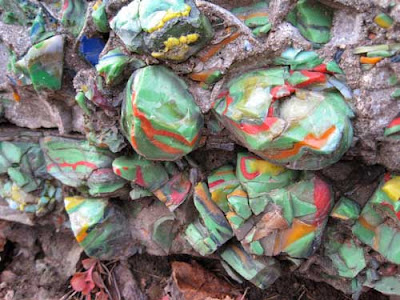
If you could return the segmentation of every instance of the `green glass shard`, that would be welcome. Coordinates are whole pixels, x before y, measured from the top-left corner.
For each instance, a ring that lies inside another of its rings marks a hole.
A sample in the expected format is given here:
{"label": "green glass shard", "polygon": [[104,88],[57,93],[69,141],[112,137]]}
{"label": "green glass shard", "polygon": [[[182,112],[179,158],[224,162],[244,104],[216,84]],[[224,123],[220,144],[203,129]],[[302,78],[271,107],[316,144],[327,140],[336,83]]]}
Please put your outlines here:
{"label": "green glass shard", "polygon": [[341,197],[337,203],[335,205],[331,213],[331,217],[347,221],[348,220],[357,220],[360,214],[361,209],[358,203],[352,200],[345,197]]}
{"label": "green glass shard", "polygon": [[294,9],[289,13],[288,17],[288,21],[298,28],[300,32],[305,38],[314,43],[321,44],[327,43],[330,40],[331,36],[330,32],[332,24],[333,17],[333,13],[332,9],[319,2],[315,0],[299,0],[296,5]]}

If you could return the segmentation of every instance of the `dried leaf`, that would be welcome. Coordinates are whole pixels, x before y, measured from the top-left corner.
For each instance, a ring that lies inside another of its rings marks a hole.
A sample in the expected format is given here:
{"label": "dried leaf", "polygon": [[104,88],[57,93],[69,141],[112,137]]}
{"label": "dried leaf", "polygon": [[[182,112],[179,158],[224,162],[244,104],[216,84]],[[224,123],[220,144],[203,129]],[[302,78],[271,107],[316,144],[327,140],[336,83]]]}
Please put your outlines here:
{"label": "dried leaf", "polygon": [[82,260],[82,264],[84,268],[84,269],[88,270],[95,265],[98,261],[97,259],[89,258]]}
{"label": "dried leaf", "polygon": [[281,209],[277,209],[266,213],[256,225],[256,231],[254,235],[253,240],[256,241],[261,239],[267,236],[273,232],[275,230],[280,230],[288,228],[288,223],[284,217],[281,211]]}
{"label": "dried leaf", "polygon": [[96,292],[96,296],[95,300],[107,300],[109,299],[107,294],[104,292],[105,291],[101,289],[97,294]]}
{"label": "dried leaf", "polygon": [[102,279],[100,274],[96,271],[94,271],[92,275],[93,280],[96,286],[102,289],[106,288],[105,287],[105,285],[103,279]]}
{"label": "dried leaf", "polygon": [[80,292],[84,295],[88,295],[95,288],[95,284],[92,277],[93,267],[95,266],[92,266],[88,271],[75,273],[70,282],[72,287],[75,291]]}
{"label": "dried leaf", "polygon": [[238,293],[233,287],[226,282],[220,279],[212,273],[207,271],[197,263],[173,262],[172,267],[173,272],[172,277],[174,284],[174,288],[173,295],[182,295],[183,299],[192,300],[203,300],[208,298],[222,300],[235,298]]}
{"label": "dried leaf", "polygon": [[85,281],[86,283],[86,289],[82,291],[82,292],[83,295],[87,295],[95,288],[95,284],[93,280],[92,273],[93,275],[93,270],[95,265],[93,265],[86,273]]}
{"label": "dried leaf", "polygon": [[76,272],[70,281],[70,283],[73,289],[78,292],[82,292],[84,290],[86,286],[86,282],[85,280],[86,276],[86,272]]}
{"label": "dried leaf", "polygon": [[107,273],[105,270],[105,265],[104,267],[102,263],[99,263],[97,266],[97,270],[101,273],[99,274],[106,275]]}

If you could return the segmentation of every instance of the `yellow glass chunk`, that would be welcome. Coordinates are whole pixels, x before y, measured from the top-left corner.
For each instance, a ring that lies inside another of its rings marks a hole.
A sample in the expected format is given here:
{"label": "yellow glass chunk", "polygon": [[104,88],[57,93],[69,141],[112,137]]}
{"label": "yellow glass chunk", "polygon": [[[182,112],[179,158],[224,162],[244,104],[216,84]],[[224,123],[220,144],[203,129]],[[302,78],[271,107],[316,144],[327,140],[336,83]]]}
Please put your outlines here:
{"label": "yellow glass chunk", "polygon": [[160,22],[154,27],[149,29],[148,32],[151,33],[164,27],[166,22],[167,22],[173,19],[181,17],[185,17],[189,16],[191,9],[191,7],[190,6],[186,4],[184,10],[180,12],[175,12],[170,9],[167,10],[164,16]]}
{"label": "yellow glass chunk", "polygon": [[168,38],[164,43],[165,47],[162,51],[158,52],[152,52],[152,56],[155,58],[167,58],[175,60],[182,60],[189,49],[188,45],[194,43],[200,38],[199,34],[195,33],[196,34],[189,34],[185,36],[182,36],[178,38],[172,37]]}
{"label": "yellow glass chunk", "polygon": [[267,161],[256,160],[252,160],[248,162],[250,170],[258,171],[262,173],[265,173],[273,175],[278,175],[286,170],[285,169],[284,167],[273,164]]}
{"label": "yellow glass chunk", "polygon": [[379,26],[386,29],[391,27],[393,23],[393,19],[389,16],[383,13],[380,13],[382,14],[378,14],[374,19],[374,22]]}
{"label": "yellow glass chunk", "polygon": [[70,210],[81,203],[86,198],[79,196],[75,196],[73,197],[65,197],[64,201],[65,205],[66,212]]}
{"label": "yellow glass chunk", "polygon": [[382,188],[382,192],[383,190],[393,202],[398,201],[400,197],[400,176],[396,176],[386,182]]}

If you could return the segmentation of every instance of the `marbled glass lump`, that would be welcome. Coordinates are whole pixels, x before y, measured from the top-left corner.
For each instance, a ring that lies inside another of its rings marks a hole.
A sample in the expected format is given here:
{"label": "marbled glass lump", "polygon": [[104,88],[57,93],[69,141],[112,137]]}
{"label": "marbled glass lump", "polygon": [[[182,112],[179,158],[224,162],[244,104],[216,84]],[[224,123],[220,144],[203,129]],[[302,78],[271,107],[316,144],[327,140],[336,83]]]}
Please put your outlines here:
{"label": "marbled glass lump", "polygon": [[41,140],[41,147],[43,151],[46,163],[47,171],[50,175],[62,182],[64,185],[80,188],[92,195],[96,196],[115,192],[124,186],[126,182],[122,179],[114,174],[112,168],[112,161],[116,156],[107,149],[103,149],[90,145],[88,141],[61,138],[49,136]]}
{"label": "marbled glass lump", "polygon": [[126,241],[131,239],[131,234],[127,225],[127,220],[125,216],[119,208],[111,204],[108,199],[100,198],[85,198],[80,196],[64,197],[65,209],[69,216],[72,230],[78,242],[88,256],[100,259],[107,260],[115,259],[129,251],[129,245]]}
{"label": "marbled glass lump", "polygon": [[219,119],[238,140],[251,151],[269,161],[295,169],[311,170],[320,169],[338,161],[351,145],[353,132],[350,120],[353,116],[353,112],[340,94],[331,90],[332,84],[326,71],[328,65],[320,65],[309,71],[303,68],[297,71],[298,65],[294,65],[295,71],[288,72],[286,68],[274,68],[257,70],[246,73],[230,81],[218,97],[213,109]]}
{"label": "marbled glass lump", "polygon": [[165,162],[151,161],[137,155],[128,157],[126,156],[121,156],[113,161],[113,169],[114,173],[140,187],[151,194],[151,193],[167,206],[172,212],[187,199],[192,185],[186,173],[179,170],[173,162]]}
{"label": "marbled glass lump", "polygon": [[124,101],[122,107],[121,126],[126,137],[130,142],[135,151],[146,158],[152,160],[175,160],[192,151],[198,143],[203,123],[203,117],[184,81],[167,68],[159,66],[149,66],[138,70],[133,74],[127,84]]}
{"label": "marbled glass lump", "polygon": [[185,60],[205,46],[213,35],[213,30],[209,21],[197,8],[192,0],[155,1],[149,0],[134,0],[128,5],[122,8],[111,22],[111,27],[117,34],[129,49],[134,52],[146,52],[155,58],[166,60],[170,60],[179,62]]}

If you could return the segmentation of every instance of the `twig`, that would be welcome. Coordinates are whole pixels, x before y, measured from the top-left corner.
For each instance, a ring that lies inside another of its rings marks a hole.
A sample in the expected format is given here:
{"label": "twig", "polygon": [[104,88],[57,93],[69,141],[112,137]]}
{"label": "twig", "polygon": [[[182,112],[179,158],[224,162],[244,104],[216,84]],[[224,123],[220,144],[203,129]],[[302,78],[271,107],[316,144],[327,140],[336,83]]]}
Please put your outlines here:
{"label": "twig", "polygon": [[121,296],[119,288],[115,278],[115,276],[112,277],[115,289],[117,293],[118,300],[121,300]]}
{"label": "twig", "polygon": [[72,290],[68,292],[61,298],[59,299],[61,300],[68,300],[72,298],[77,292],[73,290]]}
{"label": "twig", "polygon": [[[310,295],[307,291],[307,296],[310,300],[314,300],[316,299],[311,296]],[[347,299],[351,299],[352,298],[348,298],[345,296]]]}
{"label": "twig", "polygon": [[306,292],[308,296],[308,291],[304,285],[301,285],[299,289],[300,290],[302,290],[302,292],[298,298],[296,299],[299,300],[303,297]]}
{"label": "twig", "polygon": [[300,296],[299,296],[297,300],[300,300],[306,292],[306,290],[303,290],[303,291]]}
{"label": "twig", "polygon": [[256,45],[260,45],[260,43],[254,36],[251,30],[241,21],[234,15],[232,13],[225,9],[219,6],[204,0],[196,0],[195,2],[199,9],[201,9],[202,8],[208,12],[215,14],[221,17],[227,24],[227,26],[236,26],[239,30],[242,33],[246,35],[250,42],[254,43]]}
{"label": "twig", "polygon": [[159,279],[163,279],[163,277],[155,275],[150,273],[138,271],[134,269],[130,269],[133,271],[137,273],[139,273],[151,276]]}
{"label": "twig", "polygon": [[240,300],[244,300],[247,293],[249,289],[249,288],[248,286],[245,290],[245,291]]}
{"label": "twig", "polygon": [[265,300],[269,300],[274,299],[280,296],[281,295],[277,294],[275,295],[274,295],[270,297],[263,299]]}

